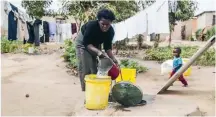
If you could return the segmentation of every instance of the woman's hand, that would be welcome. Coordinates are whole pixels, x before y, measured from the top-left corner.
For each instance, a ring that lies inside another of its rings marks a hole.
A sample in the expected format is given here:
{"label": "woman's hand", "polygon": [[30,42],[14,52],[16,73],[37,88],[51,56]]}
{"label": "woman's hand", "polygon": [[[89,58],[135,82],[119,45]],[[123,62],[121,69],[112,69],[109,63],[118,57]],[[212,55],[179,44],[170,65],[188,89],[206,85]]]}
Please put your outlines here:
{"label": "woman's hand", "polygon": [[109,57],[106,53],[99,51],[98,53],[98,57],[101,58],[109,58]]}
{"label": "woman's hand", "polygon": [[117,59],[114,58],[112,59],[115,64],[118,65],[118,63]]}

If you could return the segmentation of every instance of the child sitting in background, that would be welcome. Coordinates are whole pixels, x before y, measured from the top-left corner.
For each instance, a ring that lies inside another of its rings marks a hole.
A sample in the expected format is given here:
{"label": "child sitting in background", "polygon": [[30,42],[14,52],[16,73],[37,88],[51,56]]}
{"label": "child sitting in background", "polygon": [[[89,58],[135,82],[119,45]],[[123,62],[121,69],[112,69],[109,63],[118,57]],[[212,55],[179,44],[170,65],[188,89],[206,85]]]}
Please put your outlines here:
{"label": "child sitting in background", "polygon": [[[172,74],[171,72],[170,78],[182,67],[183,63],[181,56],[180,58],[181,50],[179,47],[175,47],[177,48],[174,48],[173,53],[174,57],[173,62],[173,67]],[[183,73],[179,78],[179,80],[183,83],[181,84],[185,84],[182,86],[187,87],[188,86],[187,82],[183,76]]]}

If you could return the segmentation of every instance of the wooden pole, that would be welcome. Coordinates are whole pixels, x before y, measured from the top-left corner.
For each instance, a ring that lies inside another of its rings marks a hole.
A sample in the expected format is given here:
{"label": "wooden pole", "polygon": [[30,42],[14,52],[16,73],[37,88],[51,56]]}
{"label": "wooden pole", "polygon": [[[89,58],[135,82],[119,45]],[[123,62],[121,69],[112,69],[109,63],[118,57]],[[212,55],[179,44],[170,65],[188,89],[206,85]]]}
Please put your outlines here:
{"label": "wooden pole", "polygon": [[198,50],[191,58],[188,62],[179,69],[180,70],[176,72],[166,83],[160,90],[157,94],[160,94],[167,90],[171,85],[172,84],[176,81],[177,78],[179,78],[179,76],[185,72],[195,61],[198,57],[199,57],[209,48],[215,43],[215,39],[216,35],[212,36],[207,42],[206,45]]}

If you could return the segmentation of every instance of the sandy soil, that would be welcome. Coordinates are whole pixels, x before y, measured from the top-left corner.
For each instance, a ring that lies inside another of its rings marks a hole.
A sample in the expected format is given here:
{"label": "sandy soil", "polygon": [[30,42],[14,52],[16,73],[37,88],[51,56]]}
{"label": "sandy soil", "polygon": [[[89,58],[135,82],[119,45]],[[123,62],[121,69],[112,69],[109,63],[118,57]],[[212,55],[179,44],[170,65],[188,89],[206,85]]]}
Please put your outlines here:
{"label": "sandy soil", "polygon": [[[84,95],[81,91],[78,77],[70,76],[68,73],[62,58],[60,58],[60,53],[56,52],[52,54],[40,55],[10,54],[2,54],[1,58],[2,62],[2,100],[2,116],[12,116],[16,115],[23,116],[45,116],[50,115],[54,116],[91,115],[110,115],[121,116],[125,115],[129,116],[134,115],[138,116],[151,115],[161,115],[165,116],[176,115],[180,116],[191,115],[205,115],[214,116],[215,110],[215,81],[214,67],[193,67],[192,74],[188,79],[189,87],[182,87],[181,83],[177,81],[165,94],[154,96],[157,92],[167,80],[167,76],[160,76],[160,65],[154,62],[142,61],[139,63],[148,67],[149,71],[143,74],[137,76],[137,84],[143,91],[145,95],[145,99],[149,101],[147,105],[143,106],[126,108],[126,110],[119,107],[112,103],[106,110],[98,111],[94,111],[86,110],[83,103],[84,99]],[[25,96],[29,93],[29,97]]]}

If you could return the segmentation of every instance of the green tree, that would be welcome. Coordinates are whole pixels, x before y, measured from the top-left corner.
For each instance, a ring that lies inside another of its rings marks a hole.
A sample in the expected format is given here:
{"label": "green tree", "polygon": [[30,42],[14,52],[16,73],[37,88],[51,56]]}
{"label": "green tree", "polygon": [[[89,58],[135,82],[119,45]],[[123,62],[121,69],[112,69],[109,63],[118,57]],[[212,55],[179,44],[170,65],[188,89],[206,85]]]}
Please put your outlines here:
{"label": "green tree", "polygon": [[27,12],[31,17],[35,17],[40,18],[48,14],[49,14],[47,10],[45,9],[47,8],[51,5],[53,1],[51,0],[47,0],[41,1],[35,0],[31,1],[33,0],[29,1],[31,0],[22,0],[21,4],[23,8],[24,7],[25,8]]}
{"label": "green tree", "polygon": [[62,2],[63,8],[62,12],[63,12],[65,16],[68,15],[70,15],[74,17],[78,24],[79,21],[79,26],[81,26],[81,25],[89,20],[92,20],[96,18],[96,15],[99,10],[103,8],[107,8],[112,10],[116,16],[116,18],[115,22],[119,22],[130,17],[140,10],[136,2],[134,1],[72,1],[65,0]]}
{"label": "green tree", "polygon": [[169,46],[171,45],[171,35],[174,30],[174,28],[176,24],[177,21],[185,21],[189,19],[194,16],[194,11],[195,11],[197,7],[197,2],[195,1],[190,0],[186,0],[182,1],[175,1],[174,0],[175,4],[170,3],[174,1],[169,1],[169,11],[170,9],[169,16],[170,31]]}

